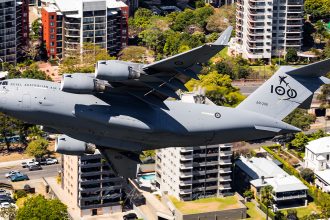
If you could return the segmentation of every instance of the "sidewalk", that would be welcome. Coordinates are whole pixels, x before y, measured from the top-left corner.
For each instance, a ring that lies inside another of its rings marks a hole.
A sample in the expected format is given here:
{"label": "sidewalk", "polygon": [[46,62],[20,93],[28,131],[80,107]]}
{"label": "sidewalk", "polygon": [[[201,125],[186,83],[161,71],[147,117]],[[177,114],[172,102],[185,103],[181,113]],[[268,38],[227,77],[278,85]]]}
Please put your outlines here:
{"label": "sidewalk", "polygon": [[18,160],[5,162],[0,162],[0,168],[10,167],[19,166],[20,166],[22,162],[26,162],[31,161],[31,158],[29,159]]}

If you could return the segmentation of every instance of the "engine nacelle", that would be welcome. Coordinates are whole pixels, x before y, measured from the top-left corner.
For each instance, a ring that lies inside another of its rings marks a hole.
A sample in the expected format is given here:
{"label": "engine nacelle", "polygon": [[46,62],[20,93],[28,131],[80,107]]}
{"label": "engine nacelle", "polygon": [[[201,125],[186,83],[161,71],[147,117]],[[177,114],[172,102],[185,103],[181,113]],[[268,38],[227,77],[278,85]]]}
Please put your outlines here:
{"label": "engine nacelle", "polygon": [[95,145],[91,144],[78,140],[72,138],[65,135],[59,135],[55,142],[55,152],[68,155],[77,155],[90,154],[94,154],[95,152]]}
{"label": "engine nacelle", "polygon": [[95,72],[95,77],[98,79],[105,80],[109,82],[117,82],[124,81],[130,79],[137,79],[140,77],[140,73],[135,69],[138,67],[138,64],[115,60],[110,60],[106,61],[98,61],[96,65]]}
{"label": "engine nacelle", "polygon": [[103,84],[96,79],[91,75],[89,74],[80,73],[77,73],[73,74],[64,74],[61,83],[61,90],[65,92],[80,94],[89,94],[95,92],[101,92],[105,90],[105,84]]}

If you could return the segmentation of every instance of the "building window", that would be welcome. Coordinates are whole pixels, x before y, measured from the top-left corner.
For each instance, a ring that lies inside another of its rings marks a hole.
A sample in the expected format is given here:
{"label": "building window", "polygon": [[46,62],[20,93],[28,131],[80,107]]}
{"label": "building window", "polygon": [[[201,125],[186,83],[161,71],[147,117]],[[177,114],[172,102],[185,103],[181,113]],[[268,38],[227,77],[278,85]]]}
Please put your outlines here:
{"label": "building window", "polygon": [[50,26],[54,26],[54,22],[50,22]]}
{"label": "building window", "polygon": [[327,161],[329,161],[330,157],[329,159],[330,155],[328,153],[327,157]]}
{"label": "building window", "polygon": [[55,39],[55,36],[53,35],[50,36],[51,39]]}
{"label": "building window", "polygon": [[50,42],[50,46],[54,46],[56,44],[54,42]]}
{"label": "building window", "polygon": [[50,48],[50,52],[53,53],[55,52],[54,48]]}
{"label": "building window", "polygon": [[51,33],[54,33],[55,31],[54,27],[53,29],[52,27],[50,30]]}
{"label": "building window", "polygon": [[54,15],[51,15],[50,18],[53,19],[55,18]]}

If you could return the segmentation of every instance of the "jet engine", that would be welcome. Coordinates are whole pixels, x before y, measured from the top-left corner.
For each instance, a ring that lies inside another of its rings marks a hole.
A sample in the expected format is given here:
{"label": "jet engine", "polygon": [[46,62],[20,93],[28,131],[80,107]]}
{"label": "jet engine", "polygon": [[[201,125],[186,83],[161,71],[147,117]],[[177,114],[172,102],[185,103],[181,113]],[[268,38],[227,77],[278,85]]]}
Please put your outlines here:
{"label": "jet engine", "polygon": [[108,61],[100,61],[96,64],[95,73],[95,77],[98,79],[105,80],[109,82],[117,82],[124,81],[130,79],[137,79],[140,77],[140,73],[141,72],[137,71],[138,65],[138,64],[121,61],[115,60],[110,60]]}
{"label": "jet engine", "polygon": [[61,90],[65,92],[80,94],[89,94],[95,92],[101,92],[105,90],[105,84],[100,81],[96,79],[91,75],[89,74],[80,73],[77,73],[73,74],[64,74],[61,83]]}
{"label": "jet engine", "polygon": [[95,145],[91,144],[78,140],[72,138],[65,135],[59,135],[55,142],[55,151],[62,154],[71,155],[77,155],[90,154],[94,154],[95,150]]}

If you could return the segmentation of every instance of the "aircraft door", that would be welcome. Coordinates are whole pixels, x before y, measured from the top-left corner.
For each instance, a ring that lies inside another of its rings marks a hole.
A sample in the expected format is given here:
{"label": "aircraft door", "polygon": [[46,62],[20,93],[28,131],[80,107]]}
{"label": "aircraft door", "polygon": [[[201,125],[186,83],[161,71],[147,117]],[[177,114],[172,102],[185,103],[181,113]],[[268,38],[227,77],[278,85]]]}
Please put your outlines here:
{"label": "aircraft door", "polygon": [[30,109],[31,107],[31,99],[30,94],[24,94],[22,98],[22,108],[25,109]]}

